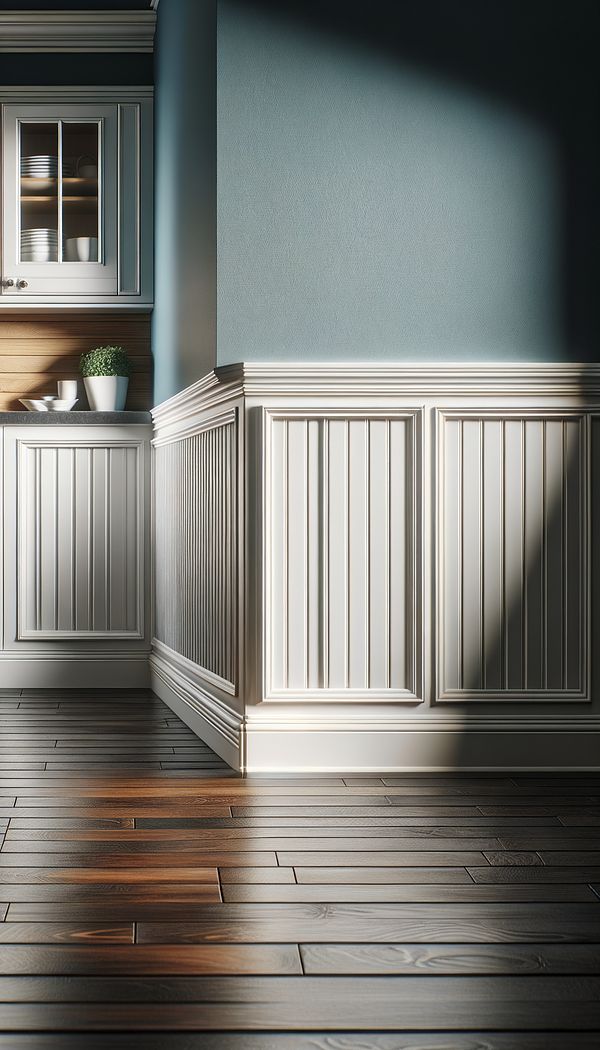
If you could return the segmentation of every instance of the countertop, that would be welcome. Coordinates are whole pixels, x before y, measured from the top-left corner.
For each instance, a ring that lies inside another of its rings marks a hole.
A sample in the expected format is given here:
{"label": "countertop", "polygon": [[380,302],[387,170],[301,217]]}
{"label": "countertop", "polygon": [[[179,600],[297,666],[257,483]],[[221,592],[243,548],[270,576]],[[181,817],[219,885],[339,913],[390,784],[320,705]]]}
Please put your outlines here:
{"label": "countertop", "polygon": [[94,411],[72,411],[59,412],[13,411],[0,412],[0,426],[15,425],[95,425],[151,424],[151,417],[149,412],[137,411],[98,412]]}

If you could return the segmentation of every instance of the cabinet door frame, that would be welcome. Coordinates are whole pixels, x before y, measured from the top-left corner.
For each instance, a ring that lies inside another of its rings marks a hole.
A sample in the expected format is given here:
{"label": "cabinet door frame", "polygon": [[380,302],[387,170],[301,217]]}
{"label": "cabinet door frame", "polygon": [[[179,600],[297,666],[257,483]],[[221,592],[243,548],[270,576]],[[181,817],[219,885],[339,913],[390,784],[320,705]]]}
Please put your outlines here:
{"label": "cabinet door frame", "polygon": [[[59,295],[66,290],[70,296],[112,296],[118,294],[118,207],[119,189],[118,106],[113,103],[71,105],[53,103],[48,105],[28,104],[5,104],[3,108],[3,274],[5,279],[12,278],[16,283],[9,288],[2,286],[2,296],[8,300],[30,299],[43,295]],[[99,181],[100,205],[99,227],[100,261],[93,263],[67,262],[45,263],[24,263],[19,261],[20,213],[20,180],[19,159],[20,125],[27,122],[44,123],[98,123],[100,132]],[[28,281],[26,288],[17,288],[18,280]]]}
{"label": "cabinet door frame", "polygon": [[[107,307],[111,309],[146,312],[152,308],[154,259],[153,238],[153,89],[150,85],[79,85],[48,88],[24,85],[0,86],[0,105],[3,111],[7,106],[51,105],[62,112],[75,105],[90,105],[96,111],[107,105],[116,106],[118,115],[118,285],[115,294],[107,295],[95,290],[85,294],[73,294],[67,281],[62,281],[59,293],[24,294],[26,290],[3,289],[0,285],[0,311],[41,310],[51,308],[90,310]],[[6,269],[6,260],[0,259],[1,275],[5,279],[15,276]]]}
{"label": "cabinet door frame", "polygon": [[[60,648],[65,652],[82,649],[90,642],[94,649],[147,648],[150,618],[148,605],[149,555],[148,507],[149,499],[149,427],[142,425],[100,427],[71,425],[46,427],[39,426],[4,427],[4,525],[3,564],[4,568],[3,625],[3,651],[55,651]],[[27,553],[23,525],[27,510],[24,483],[23,451],[37,448],[110,449],[135,449],[137,454],[135,504],[136,551],[135,582],[136,623],[134,629],[94,630],[28,629],[24,621],[26,574],[23,570]]]}

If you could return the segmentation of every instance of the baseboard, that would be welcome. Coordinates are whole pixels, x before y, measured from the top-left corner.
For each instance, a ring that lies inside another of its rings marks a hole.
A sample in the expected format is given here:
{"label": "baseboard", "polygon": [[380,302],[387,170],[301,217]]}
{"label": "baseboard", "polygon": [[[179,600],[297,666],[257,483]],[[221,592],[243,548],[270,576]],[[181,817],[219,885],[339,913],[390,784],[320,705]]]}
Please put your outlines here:
{"label": "baseboard", "polygon": [[88,654],[70,657],[45,657],[40,654],[1,655],[0,660],[0,688],[46,688],[50,689],[95,688],[149,688],[150,676],[147,652],[139,654],[124,656],[114,654],[96,658]]}
{"label": "baseboard", "polygon": [[416,730],[402,727],[394,731],[334,730],[308,731],[288,724],[278,729],[246,724],[244,772],[379,772],[518,771],[600,770],[600,723],[588,728],[553,729],[540,725],[507,730],[496,727]]}
{"label": "baseboard", "polygon": [[197,669],[185,669],[184,664],[189,662],[174,652],[171,659],[167,647],[160,644],[160,652],[155,649],[150,658],[150,676],[152,689],[182,720],[226,762],[236,770],[241,769],[241,732],[242,716],[231,709],[199,683]]}

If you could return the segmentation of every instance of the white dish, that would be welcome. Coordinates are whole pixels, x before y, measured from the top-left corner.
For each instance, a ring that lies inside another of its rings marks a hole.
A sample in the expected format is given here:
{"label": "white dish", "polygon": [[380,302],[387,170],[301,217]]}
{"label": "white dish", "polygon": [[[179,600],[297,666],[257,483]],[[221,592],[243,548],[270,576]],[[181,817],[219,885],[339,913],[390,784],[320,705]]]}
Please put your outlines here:
{"label": "white dish", "polygon": [[50,400],[38,399],[27,399],[19,399],[22,404],[30,411],[44,412],[45,411],[55,412],[62,411],[71,411],[78,399],[61,400],[57,399]]}

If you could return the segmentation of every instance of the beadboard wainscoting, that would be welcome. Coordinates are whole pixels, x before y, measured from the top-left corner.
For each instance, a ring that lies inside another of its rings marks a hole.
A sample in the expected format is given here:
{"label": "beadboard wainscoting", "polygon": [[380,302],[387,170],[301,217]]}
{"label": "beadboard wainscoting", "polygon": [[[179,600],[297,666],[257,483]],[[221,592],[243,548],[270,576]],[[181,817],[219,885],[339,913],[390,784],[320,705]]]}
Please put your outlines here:
{"label": "beadboard wainscoting", "polygon": [[591,540],[600,510],[597,483],[600,431],[594,409],[600,398],[600,367],[580,365],[306,365],[247,364],[219,369],[154,410],[155,637],[151,662],[154,689],[230,763],[241,770],[587,768],[599,766],[600,705],[591,639],[600,588],[599,571]]}
{"label": "beadboard wainscoting", "polygon": [[3,469],[3,562],[2,645],[0,649],[0,675],[4,687],[74,687],[93,683],[99,687],[147,686],[151,611],[149,521],[150,429],[148,425],[88,424],[64,426],[6,426],[1,429]]}
{"label": "beadboard wainscoting", "polygon": [[178,711],[186,710],[191,724],[208,743],[221,745],[222,756],[234,766],[240,766],[240,716],[238,624],[240,573],[238,546],[241,529],[238,519],[239,492],[238,451],[239,437],[238,410],[234,405],[223,411],[203,413],[201,409],[197,418],[167,419],[163,427],[158,412],[153,448],[154,462],[155,638],[151,662],[157,690]]}

